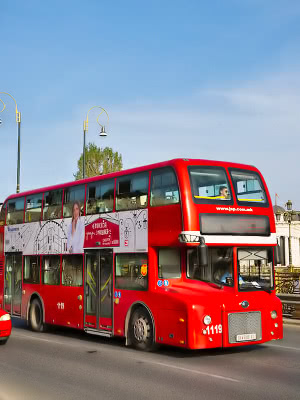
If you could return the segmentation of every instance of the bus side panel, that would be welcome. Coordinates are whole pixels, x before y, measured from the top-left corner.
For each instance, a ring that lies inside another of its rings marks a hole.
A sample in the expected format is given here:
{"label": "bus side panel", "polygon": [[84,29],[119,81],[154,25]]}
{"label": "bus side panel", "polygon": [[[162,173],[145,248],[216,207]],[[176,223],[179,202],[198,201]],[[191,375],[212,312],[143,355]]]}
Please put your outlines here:
{"label": "bus side panel", "polygon": [[182,229],[182,225],[181,204],[175,204],[173,205],[169,205],[154,207],[149,207],[148,211],[149,231],[148,230],[149,238],[149,246],[178,246],[178,236]]}
{"label": "bus side panel", "polygon": [[181,347],[187,347],[187,327],[186,314],[184,311],[174,310],[158,309],[157,314],[156,335],[156,339],[157,343],[166,344]]}

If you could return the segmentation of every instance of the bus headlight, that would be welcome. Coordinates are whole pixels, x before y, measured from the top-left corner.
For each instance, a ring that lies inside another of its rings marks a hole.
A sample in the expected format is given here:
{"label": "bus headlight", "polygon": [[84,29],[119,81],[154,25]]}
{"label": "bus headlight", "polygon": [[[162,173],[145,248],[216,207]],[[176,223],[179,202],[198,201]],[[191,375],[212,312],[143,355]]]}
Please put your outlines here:
{"label": "bus headlight", "polygon": [[0,317],[0,321],[7,321],[11,319],[10,315],[8,314],[4,314],[4,315]]}
{"label": "bus headlight", "polygon": [[205,315],[203,319],[203,321],[205,325],[209,325],[211,322],[211,317],[209,315]]}
{"label": "bus headlight", "polygon": [[274,309],[272,312],[271,310],[271,317],[272,319],[276,319],[277,317],[277,313]]}

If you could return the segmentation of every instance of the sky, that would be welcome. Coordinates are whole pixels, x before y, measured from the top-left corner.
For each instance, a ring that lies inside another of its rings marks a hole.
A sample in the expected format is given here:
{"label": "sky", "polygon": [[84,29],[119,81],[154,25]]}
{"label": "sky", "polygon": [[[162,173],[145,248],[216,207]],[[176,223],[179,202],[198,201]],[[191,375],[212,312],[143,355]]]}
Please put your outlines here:
{"label": "sky", "polygon": [[[104,108],[108,114],[99,116],[99,122],[106,126],[109,135],[105,138],[99,137],[98,108],[91,110],[86,140],[103,148],[108,146],[122,154],[124,169],[176,158],[196,158],[239,162],[254,165],[261,171],[267,183],[273,201],[278,193],[277,204],[283,206],[290,198],[295,209],[300,210],[300,2],[296,0],[189,0],[185,2],[174,0],[147,1],[55,0],[48,2],[33,0],[0,0],[0,92],[8,92],[14,97],[22,117],[21,128],[21,191],[72,181],[83,146],[83,123],[90,108],[96,106]],[[0,115],[1,156],[0,161],[0,201],[16,191],[17,133],[14,102],[9,96],[0,94],[0,99],[7,105]]]}

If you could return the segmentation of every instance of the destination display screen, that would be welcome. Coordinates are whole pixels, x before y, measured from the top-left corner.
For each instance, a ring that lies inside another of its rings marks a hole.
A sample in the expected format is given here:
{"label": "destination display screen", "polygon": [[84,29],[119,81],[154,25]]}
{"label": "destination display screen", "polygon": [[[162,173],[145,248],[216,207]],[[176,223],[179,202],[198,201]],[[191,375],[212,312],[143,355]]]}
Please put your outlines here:
{"label": "destination display screen", "polygon": [[259,236],[270,236],[270,227],[269,218],[266,216],[240,215],[233,215],[211,214],[200,214],[200,230],[201,234],[206,235],[239,235],[252,236],[250,235]]}

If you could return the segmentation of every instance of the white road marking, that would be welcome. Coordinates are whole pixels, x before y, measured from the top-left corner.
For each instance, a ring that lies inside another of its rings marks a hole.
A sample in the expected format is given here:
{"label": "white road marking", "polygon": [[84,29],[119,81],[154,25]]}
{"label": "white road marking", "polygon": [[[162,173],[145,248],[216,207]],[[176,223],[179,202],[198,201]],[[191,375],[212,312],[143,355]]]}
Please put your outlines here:
{"label": "white road marking", "polygon": [[[148,360],[133,357],[132,359],[136,361],[141,361],[146,364],[152,364],[160,366],[167,368],[170,368],[186,372],[200,375],[223,380],[238,383],[242,381],[232,378],[221,375],[218,375],[193,369],[182,367],[176,366],[169,364]],[[38,341],[53,343],[65,346],[74,346],[78,348],[78,344],[72,344],[69,342],[63,342],[41,338],[36,336],[30,335],[25,335],[17,333],[14,333],[14,336],[17,337],[33,340],[40,340]],[[91,348],[91,346],[83,346],[80,348]],[[106,350],[111,353],[112,349],[110,348]],[[103,348],[100,350],[103,351]]]}
{"label": "white road marking", "polygon": [[175,366],[172,365],[159,362],[151,361],[145,361],[145,363],[148,363],[157,365],[169,368],[177,369],[183,371],[211,377],[219,379],[226,380],[231,382],[240,383],[241,381],[236,379],[220,375],[213,374],[205,372],[203,372],[198,370],[181,367]]}
{"label": "white road marking", "polygon": [[[30,335],[26,335],[18,334],[15,333],[11,336],[16,337],[24,338],[28,339],[37,340],[45,342],[53,343],[63,345],[64,345],[65,347],[66,343],[53,340],[51,340],[35,336]],[[69,343],[67,344],[72,346],[72,344]]]}
{"label": "white road marking", "polygon": [[270,344],[264,344],[268,347],[282,348],[285,349],[296,351],[300,351],[300,348],[293,347],[287,346],[278,345]]}

